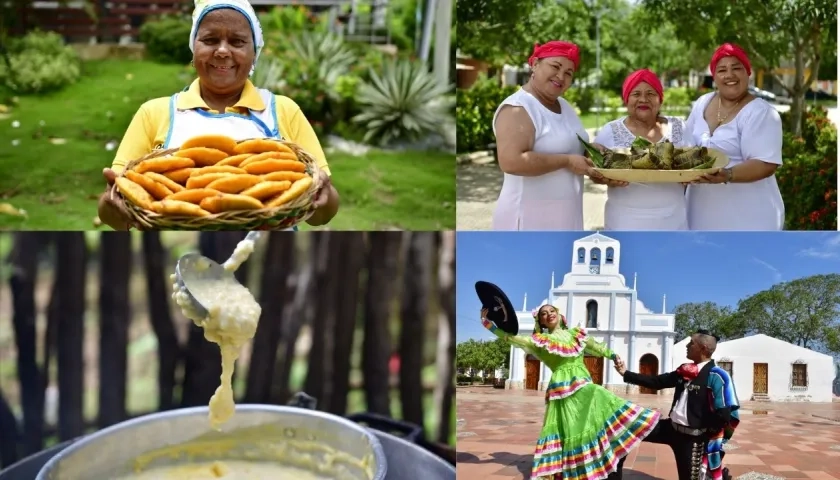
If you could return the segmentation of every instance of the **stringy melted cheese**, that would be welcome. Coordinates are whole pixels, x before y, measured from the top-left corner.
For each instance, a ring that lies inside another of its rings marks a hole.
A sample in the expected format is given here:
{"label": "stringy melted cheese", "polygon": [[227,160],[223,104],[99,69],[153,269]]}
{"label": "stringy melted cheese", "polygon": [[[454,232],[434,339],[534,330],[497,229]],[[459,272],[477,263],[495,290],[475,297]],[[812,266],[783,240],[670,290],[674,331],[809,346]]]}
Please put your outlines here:
{"label": "stringy melted cheese", "polygon": [[[192,307],[188,293],[173,282],[173,298],[185,316],[202,328],[206,339],[220,346],[222,365],[221,381],[209,404],[209,420],[212,428],[218,429],[233,416],[235,405],[232,386],[232,377],[236,361],[242,346],[254,337],[261,312],[261,308],[247,288],[238,283],[232,284],[210,280],[203,282],[192,282],[190,287],[194,295],[201,298],[204,305],[208,312],[207,316],[203,316]],[[254,241],[245,239],[239,243],[230,258],[223,265],[226,271],[235,272],[254,251]]]}

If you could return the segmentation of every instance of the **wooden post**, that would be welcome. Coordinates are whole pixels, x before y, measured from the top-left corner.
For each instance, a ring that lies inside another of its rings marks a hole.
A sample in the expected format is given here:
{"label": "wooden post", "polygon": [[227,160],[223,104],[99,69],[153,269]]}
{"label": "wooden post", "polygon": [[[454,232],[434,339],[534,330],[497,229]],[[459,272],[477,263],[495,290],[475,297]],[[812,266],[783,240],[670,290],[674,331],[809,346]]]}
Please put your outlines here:
{"label": "wooden post", "polygon": [[44,391],[44,372],[37,363],[37,337],[36,328],[37,310],[35,298],[35,286],[37,282],[37,262],[39,254],[48,234],[36,232],[15,232],[13,239],[13,246],[9,256],[11,271],[9,281],[12,300],[12,322],[15,333],[15,342],[17,350],[17,371],[21,392],[20,398],[23,416],[23,454],[28,455],[33,454],[43,449]]}
{"label": "wooden post", "polygon": [[389,325],[391,318],[391,309],[396,291],[399,257],[404,234],[391,232],[370,232],[369,237],[369,245],[367,257],[367,282],[364,296],[362,364],[367,411],[390,417],[390,372],[388,367],[392,349]]}
{"label": "wooden post", "polygon": [[161,242],[159,232],[151,231],[142,233],[143,260],[148,300],[149,319],[157,339],[158,345],[158,407],[159,411],[171,410],[178,402],[174,397],[176,381],[176,372],[182,353],[171,314],[169,300],[171,292],[171,282],[169,278],[170,265],[163,266],[168,258]]}
{"label": "wooden post", "polygon": [[60,315],[57,327],[57,334],[60,339],[57,345],[58,355],[59,412],[59,439],[63,441],[78,437],[84,433],[84,394],[85,390],[84,375],[84,327],[86,282],[87,250],[84,232],[63,232],[57,234],[56,279],[57,309]]}
{"label": "wooden post", "polygon": [[329,412],[339,415],[347,414],[351,364],[357,321],[361,269],[365,261],[365,235],[360,232],[341,232],[339,237],[341,245],[340,258],[336,259],[339,263],[340,272],[338,276],[339,281],[336,290],[335,300],[332,307],[335,312],[336,323],[334,329],[335,343],[334,347],[332,384],[333,388],[332,400],[329,404]]}
{"label": "wooden post", "polygon": [[435,244],[435,234],[430,232],[414,232],[409,234],[403,277],[403,289],[401,301],[401,328],[399,352],[400,356],[400,396],[403,420],[420,425],[424,424],[422,376],[424,343],[431,291],[431,278],[432,266],[437,264],[433,255]]}
{"label": "wooden post", "polygon": [[99,324],[100,328],[99,349],[99,386],[98,427],[103,428],[123,421],[127,415],[126,406],[128,334],[131,317],[129,287],[134,259],[131,234],[127,232],[103,232],[100,236],[100,256],[99,261],[100,273]]}

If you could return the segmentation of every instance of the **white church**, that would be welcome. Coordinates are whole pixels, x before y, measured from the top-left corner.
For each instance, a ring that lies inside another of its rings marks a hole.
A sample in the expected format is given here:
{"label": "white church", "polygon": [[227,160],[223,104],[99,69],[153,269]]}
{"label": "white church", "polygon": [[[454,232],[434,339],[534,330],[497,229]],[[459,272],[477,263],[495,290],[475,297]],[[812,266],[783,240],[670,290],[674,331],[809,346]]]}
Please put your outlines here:
{"label": "white church", "polygon": [[[621,256],[619,242],[600,233],[595,233],[574,242],[570,272],[564,275],[562,284],[556,285],[553,273],[548,296],[541,304],[550,303],[568,318],[571,326],[584,325],[590,336],[607,345],[626,361],[629,370],[645,374],[667,373],[688,360],[685,356],[688,337],[675,344],[675,316],[667,313],[664,294],[661,313],[654,313],[638,299],[635,275],[632,288],[627,285],[619,270]],[[764,335],[755,335],[719,343],[713,359],[732,376],[740,400],[831,402],[835,368],[833,357]],[[510,347],[510,376],[504,385],[509,389],[545,390],[552,374],[550,369],[521,349]],[[584,361],[594,382],[619,394],[639,393],[673,395],[672,388],[658,392],[641,387],[626,384],[607,359],[585,356]],[[535,321],[528,307],[526,295],[522,311],[517,313],[521,336],[533,331]]]}
{"label": "white church", "polygon": [[[608,346],[626,361],[628,369],[645,374],[665,373],[673,370],[674,314],[667,314],[664,295],[661,313],[656,313],[648,308],[638,299],[635,276],[632,288],[627,285],[624,277],[620,272],[621,249],[618,241],[599,233],[595,233],[575,241],[572,253],[571,271],[564,276],[561,285],[556,285],[553,273],[547,299],[542,302],[552,304],[569,319],[570,326],[584,325],[589,335]],[[510,356],[510,377],[506,382],[506,388],[544,390],[550,380],[551,370],[523,350],[511,347]],[[608,359],[585,356],[584,360],[594,382],[618,393],[656,393],[646,389],[625,384]],[[521,335],[533,331],[535,321],[528,308],[526,295],[522,311],[517,313]]]}

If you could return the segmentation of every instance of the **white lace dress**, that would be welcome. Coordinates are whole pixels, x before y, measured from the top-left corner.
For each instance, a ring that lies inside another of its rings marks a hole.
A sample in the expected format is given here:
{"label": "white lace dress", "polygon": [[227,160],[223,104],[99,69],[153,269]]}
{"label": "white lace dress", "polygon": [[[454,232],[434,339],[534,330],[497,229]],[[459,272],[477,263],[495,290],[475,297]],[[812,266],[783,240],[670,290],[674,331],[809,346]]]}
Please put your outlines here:
{"label": "white lace dress", "polygon": [[[642,183],[632,183],[625,187],[607,187],[607,200],[604,214],[606,230],[687,230],[688,226],[685,188],[681,184],[659,183],[648,184]],[[625,125],[626,116],[608,123],[599,131],[594,141],[608,148],[629,148],[636,137]],[[667,140],[679,147],[691,146],[684,138],[685,122],[677,117],[666,116],[667,122],[662,141]]]}

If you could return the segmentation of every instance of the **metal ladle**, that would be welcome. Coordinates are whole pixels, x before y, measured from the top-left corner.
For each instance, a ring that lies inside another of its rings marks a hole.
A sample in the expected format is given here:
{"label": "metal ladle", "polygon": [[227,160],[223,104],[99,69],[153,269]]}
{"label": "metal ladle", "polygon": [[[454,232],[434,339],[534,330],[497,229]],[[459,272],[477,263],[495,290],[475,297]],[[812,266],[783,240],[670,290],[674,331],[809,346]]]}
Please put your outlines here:
{"label": "metal ladle", "polygon": [[[211,282],[232,285],[239,284],[233,272],[225,270],[222,265],[198,253],[188,253],[181,256],[177,262],[175,272],[175,281],[178,286],[187,296],[192,310],[204,317],[208,316],[208,311],[202,302],[201,292],[208,289],[198,289],[198,296],[190,288],[198,283],[207,283]],[[247,234],[245,239],[255,242],[261,237],[263,232],[252,231]]]}

